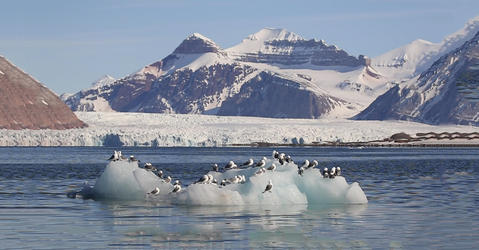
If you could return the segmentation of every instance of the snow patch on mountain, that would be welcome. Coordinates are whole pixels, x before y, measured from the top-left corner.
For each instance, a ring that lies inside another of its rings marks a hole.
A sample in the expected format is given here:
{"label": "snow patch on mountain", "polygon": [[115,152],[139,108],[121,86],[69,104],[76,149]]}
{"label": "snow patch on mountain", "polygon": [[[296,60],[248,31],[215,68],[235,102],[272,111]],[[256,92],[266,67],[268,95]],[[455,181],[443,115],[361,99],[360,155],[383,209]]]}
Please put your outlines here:
{"label": "snow patch on mountain", "polygon": [[265,50],[265,44],[266,41],[280,40],[293,41],[300,40],[304,40],[302,37],[294,33],[288,31],[284,29],[272,28],[265,28],[255,33],[250,35],[246,38],[239,44],[225,50],[230,54],[245,53],[252,53]]}
{"label": "snow patch on mountain", "polygon": [[116,81],[116,79],[109,75],[104,75],[96,81],[91,84],[92,88],[96,88],[112,84]]}

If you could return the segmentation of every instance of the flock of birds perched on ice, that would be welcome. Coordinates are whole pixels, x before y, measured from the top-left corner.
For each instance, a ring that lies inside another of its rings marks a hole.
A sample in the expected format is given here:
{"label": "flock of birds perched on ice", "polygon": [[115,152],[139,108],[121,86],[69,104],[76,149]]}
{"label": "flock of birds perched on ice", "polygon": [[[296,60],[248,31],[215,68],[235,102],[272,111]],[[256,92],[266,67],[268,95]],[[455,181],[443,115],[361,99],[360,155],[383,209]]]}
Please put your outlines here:
{"label": "flock of birds perched on ice", "polygon": [[[222,169],[216,164],[212,164],[212,170],[216,172],[225,171],[241,168],[256,167],[258,168],[254,175],[260,175],[270,171],[274,172],[277,167],[275,163],[282,165],[289,163],[295,163],[290,156],[274,150],[272,156],[275,162],[265,169],[267,159],[265,156],[255,164],[254,160],[250,158],[249,160],[238,166],[234,161],[229,161]],[[224,179],[219,182],[210,174],[205,174],[192,184],[210,184],[224,186],[231,184],[241,184],[246,182],[246,177],[243,175],[237,175],[232,178]],[[163,171],[158,169],[147,161],[143,166],[139,165],[141,167],[156,174],[164,183],[171,183],[172,179],[170,176],[163,177]],[[321,172],[323,178],[329,178],[331,179],[341,175],[341,167],[334,167],[330,169],[325,167]],[[310,161],[306,160],[300,165],[298,165],[298,175],[302,176],[307,169],[316,168],[319,164],[317,160]],[[114,161],[120,161],[127,160],[131,162],[141,162],[132,155],[127,158],[122,155],[121,151],[114,151],[113,155],[107,160]],[[182,191],[181,182],[177,179],[173,184],[173,188],[172,193],[176,193]],[[273,188],[272,180],[269,180],[263,193],[270,192]],[[154,195],[161,193],[159,187],[157,187],[147,194]]]}

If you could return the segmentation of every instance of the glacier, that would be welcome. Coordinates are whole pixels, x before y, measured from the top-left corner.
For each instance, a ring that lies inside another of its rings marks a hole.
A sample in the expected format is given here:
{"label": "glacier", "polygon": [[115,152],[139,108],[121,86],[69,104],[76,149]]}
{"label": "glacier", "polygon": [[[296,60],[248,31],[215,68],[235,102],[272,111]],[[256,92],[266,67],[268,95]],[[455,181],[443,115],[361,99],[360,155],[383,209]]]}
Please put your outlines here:
{"label": "glacier", "polygon": [[[76,112],[77,117],[89,125],[85,128],[64,130],[0,130],[0,146],[136,146],[140,147],[181,146],[231,146],[240,144],[245,145],[260,142],[275,143],[279,144],[343,142],[363,142],[388,138],[393,134],[402,132],[410,134],[442,131],[468,133],[475,132],[478,128],[471,126],[449,125],[436,126],[406,121],[359,121],[343,119],[282,119],[251,117],[240,117],[186,114],[161,114],[106,112]],[[121,145],[107,143],[107,137],[116,138]]]}

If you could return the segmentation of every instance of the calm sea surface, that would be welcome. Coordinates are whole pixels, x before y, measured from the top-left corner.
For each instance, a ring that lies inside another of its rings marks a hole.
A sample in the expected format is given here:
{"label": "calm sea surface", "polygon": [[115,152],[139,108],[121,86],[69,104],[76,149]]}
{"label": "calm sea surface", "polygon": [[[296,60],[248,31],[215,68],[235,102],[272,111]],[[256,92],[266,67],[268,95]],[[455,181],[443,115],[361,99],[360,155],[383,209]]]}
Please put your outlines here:
{"label": "calm sea surface", "polygon": [[[280,148],[280,151],[290,154],[297,163],[306,159],[317,159],[324,167],[340,166],[348,182],[358,181],[369,199],[368,205],[331,206],[315,207],[304,205],[281,207],[194,207],[176,206],[143,201],[129,202],[106,202],[67,198],[66,193],[78,189],[85,180],[93,185],[102,172],[113,149],[84,147],[86,148],[0,148],[0,249],[23,248],[186,248],[285,248],[366,249],[378,248],[409,249],[477,249],[479,245],[479,148],[371,148],[359,149],[337,148]],[[273,148],[122,148],[124,156],[133,154],[143,161],[149,161],[163,170],[166,174],[182,180],[187,185],[209,170],[212,163],[217,163],[221,166],[230,160],[242,162],[250,158],[256,159],[270,155]]]}

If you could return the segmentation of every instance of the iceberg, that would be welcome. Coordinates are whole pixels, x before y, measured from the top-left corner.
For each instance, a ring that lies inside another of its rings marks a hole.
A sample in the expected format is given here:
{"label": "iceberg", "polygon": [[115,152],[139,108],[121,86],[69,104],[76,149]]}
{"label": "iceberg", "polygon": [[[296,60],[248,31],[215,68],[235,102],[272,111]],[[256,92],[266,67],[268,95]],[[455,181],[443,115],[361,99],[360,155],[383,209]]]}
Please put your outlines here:
{"label": "iceberg", "polygon": [[[335,178],[324,178],[319,169],[313,168],[306,169],[302,175],[298,175],[298,166],[294,163],[280,164],[277,159],[267,159],[265,168],[274,164],[278,167],[273,171],[268,170],[258,175],[258,167],[239,168],[218,172],[212,171],[206,174],[212,176],[218,184],[210,182],[204,183],[194,183],[182,188],[181,192],[173,193],[173,186],[169,181],[168,183],[153,172],[139,167],[138,162],[126,160],[111,161],[97,180],[93,187],[86,186],[79,193],[86,197],[102,200],[129,200],[156,199],[178,205],[222,206],[239,205],[283,205],[298,204],[319,205],[342,204],[366,204],[368,200],[365,194],[357,182],[348,184],[344,176],[335,176]],[[237,176],[245,176],[244,180],[239,182],[226,185],[220,185],[221,180],[233,179]],[[263,192],[270,179],[273,184],[271,191]],[[160,192],[153,195],[149,193],[159,187]],[[85,195],[88,191],[91,195]]]}

